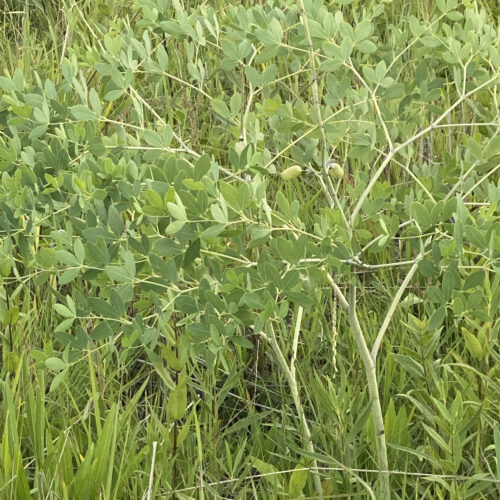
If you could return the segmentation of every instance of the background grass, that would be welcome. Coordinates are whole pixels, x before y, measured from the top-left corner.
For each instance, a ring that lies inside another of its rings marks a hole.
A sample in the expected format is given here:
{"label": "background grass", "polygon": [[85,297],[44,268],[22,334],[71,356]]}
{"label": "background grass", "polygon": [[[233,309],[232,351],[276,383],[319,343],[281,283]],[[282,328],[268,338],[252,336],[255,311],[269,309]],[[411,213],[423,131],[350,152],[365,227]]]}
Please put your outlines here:
{"label": "background grass", "polygon": [[[285,379],[266,344],[254,337],[254,350],[219,354],[210,362],[199,358],[190,378],[188,418],[178,424],[175,456],[166,403],[169,392],[157,367],[145,360],[141,347],[118,351],[104,343],[72,366],[68,378],[51,390],[53,375],[40,367],[40,361],[58,352],[53,333],[58,323],[53,311],[56,300],[48,284],[37,286],[27,276],[3,280],[2,299],[19,305],[20,320],[3,331],[4,361],[1,372],[0,498],[95,499],[145,498],[150,482],[154,443],[158,443],[154,457],[152,489],[154,497],[199,498],[286,498],[294,468],[310,466],[312,457],[303,453],[300,428]],[[497,331],[491,339],[490,359],[472,360],[456,325],[450,322],[436,338],[422,338],[408,322],[408,309],[399,309],[390,328],[390,350],[378,366],[394,492],[397,498],[497,498],[500,493],[500,436],[497,418],[500,412],[500,381]],[[297,366],[303,401],[316,449],[321,459],[325,497],[333,498],[367,498],[374,479],[374,442],[365,377],[343,312],[328,291],[316,290],[322,308],[304,316]],[[133,27],[143,16],[132,1],[119,0],[71,2],[6,0],[0,12],[0,50],[4,71],[11,74],[19,67],[28,81],[35,82],[36,76],[62,82],[61,61],[65,58],[77,58],[88,82],[102,85],[92,67],[101,53],[104,34]],[[196,150],[213,154],[223,166],[228,164],[227,151],[240,137],[239,125],[216,117],[209,98],[184,83],[189,81],[187,48],[180,42],[168,68],[177,78],[156,81],[145,74],[138,76],[134,84],[140,96]],[[375,338],[381,314],[406,272],[364,272],[365,293],[360,299],[362,316],[369,340]],[[268,195],[272,201],[279,190],[289,199],[301,200],[300,218],[310,228],[323,198],[315,182],[285,183],[276,177]],[[244,75],[237,67],[231,75],[215,69],[220,55],[210,46],[202,50],[208,75],[205,90],[212,97],[244,87]],[[385,24],[397,27],[412,14],[419,19],[431,19],[435,12],[434,2],[393,2],[383,13]],[[445,131],[424,142],[415,157],[429,177],[437,174],[431,158],[443,158],[450,150],[450,138]],[[309,99],[308,75],[298,74],[276,84],[282,101],[294,102],[300,112],[300,101]],[[226,2],[188,2],[183,3],[186,12],[201,5],[216,11],[221,27],[229,29],[233,18]],[[133,100],[125,97],[106,110],[108,120],[127,123],[134,112]],[[355,22],[361,8],[371,9],[379,2],[354,2],[341,8],[347,22]],[[497,23],[498,9],[494,2],[468,2],[485,9],[491,25]],[[450,473],[445,447],[462,453],[456,473]],[[472,118],[470,109],[457,108],[451,120],[468,123]],[[403,174],[387,180],[387,189],[396,189],[409,181]],[[499,289],[498,276],[492,279],[487,294],[492,304]],[[286,340],[293,318],[286,318],[276,336]],[[416,279],[408,290],[420,297],[427,283]],[[418,359],[425,376],[418,376],[408,364],[408,359]],[[110,135],[120,128],[109,121],[101,132]],[[350,144],[341,144],[335,154],[345,159]],[[144,125],[155,128],[155,114],[147,112]],[[289,164],[288,152],[277,159],[277,169]],[[306,498],[312,498],[312,475],[307,476]],[[278,75],[286,73],[287,60],[278,61]],[[361,162],[351,161],[349,175],[362,168]],[[11,352],[17,354],[7,359],[5,353],[12,338]],[[265,146],[280,150],[271,138]],[[419,61],[408,61],[409,73]],[[291,348],[283,341],[285,357]],[[248,7],[262,2],[245,1]],[[341,195],[350,197],[348,186]]]}

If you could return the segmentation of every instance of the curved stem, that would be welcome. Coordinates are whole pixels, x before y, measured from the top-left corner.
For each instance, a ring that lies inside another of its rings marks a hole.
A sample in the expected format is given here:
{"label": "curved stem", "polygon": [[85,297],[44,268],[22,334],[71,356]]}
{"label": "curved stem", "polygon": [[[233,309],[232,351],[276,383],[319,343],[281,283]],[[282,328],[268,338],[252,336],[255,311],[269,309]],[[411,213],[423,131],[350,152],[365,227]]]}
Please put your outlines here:
{"label": "curved stem", "polygon": [[376,369],[376,364],[370,353],[360,325],[356,309],[356,285],[350,285],[348,301],[330,274],[328,275],[329,281],[340,303],[347,314],[349,323],[359,352],[362,360],[368,385],[370,401],[376,441],[376,447],[377,465],[379,472],[379,494],[377,498],[381,500],[390,500],[390,477],[388,465],[387,448],[385,437],[384,420],[380,400]]}
{"label": "curved stem", "polygon": [[[261,333],[270,344],[284,373],[290,388],[292,396],[302,428],[302,437],[307,451],[311,453],[315,453],[315,451],[309,426],[303,409],[296,377],[295,362],[297,354],[298,340],[301,324],[303,309],[299,306],[295,327],[292,348],[292,359],[289,367],[279,345],[272,325],[268,326],[269,333],[268,335]],[[312,459],[312,470],[314,471],[313,480],[316,492],[319,499],[323,499],[323,491],[320,477],[318,473],[318,465],[316,459]]]}
{"label": "curved stem", "polygon": [[387,454],[387,448],[385,436],[384,421],[380,401],[378,384],[377,380],[376,365],[367,346],[358,318],[356,311],[356,290],[355,285],[351,285],[349,292],[349,308],[348,313],[349,321],[357,347],[362,359],[367,379],[369,392],[371,403],[371,409],[374,427],[376,443],[377,463],[379,471],[379,479],[380,483],[379,496],[379,500],[390,500],[390,479]]}

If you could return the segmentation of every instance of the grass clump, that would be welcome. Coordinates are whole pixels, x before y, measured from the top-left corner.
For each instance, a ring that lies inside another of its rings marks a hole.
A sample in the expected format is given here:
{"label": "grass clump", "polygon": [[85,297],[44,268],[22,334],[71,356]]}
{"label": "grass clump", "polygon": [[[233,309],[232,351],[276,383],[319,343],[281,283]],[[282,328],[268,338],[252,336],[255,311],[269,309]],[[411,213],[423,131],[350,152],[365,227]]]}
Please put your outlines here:
{"label": "grass clump", "polygon": [[143,0],[82,2],[6,3],[1,12],[5,66],[0,82],[0,260],[1,381],[0,494],[3,498],[331,498],[337,496],[379,498],[497,498],[500,454],[498,345],[500,154],[498,96],[500,57],[496,20],[490,5],[452,0],[414,3],[309,2],[186,3]]}

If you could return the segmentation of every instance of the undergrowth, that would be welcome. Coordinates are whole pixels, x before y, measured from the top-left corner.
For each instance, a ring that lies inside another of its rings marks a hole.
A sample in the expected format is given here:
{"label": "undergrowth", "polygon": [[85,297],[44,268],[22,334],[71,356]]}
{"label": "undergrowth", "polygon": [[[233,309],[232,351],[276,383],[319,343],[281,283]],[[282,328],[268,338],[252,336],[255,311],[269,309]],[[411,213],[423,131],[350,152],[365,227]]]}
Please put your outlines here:
{"label": "undergrowth", "polygon": [[500,487],[500,382],[498,345],[500,288],[500,186],[499,71],[498,14],[495,2],[389,2],[201,2],[169,0],[5,1],[0,12],[3,74],[0,78],[0,319],[2,323],[0,385],[0,497],[57,499],[194,498],[498,498]]}

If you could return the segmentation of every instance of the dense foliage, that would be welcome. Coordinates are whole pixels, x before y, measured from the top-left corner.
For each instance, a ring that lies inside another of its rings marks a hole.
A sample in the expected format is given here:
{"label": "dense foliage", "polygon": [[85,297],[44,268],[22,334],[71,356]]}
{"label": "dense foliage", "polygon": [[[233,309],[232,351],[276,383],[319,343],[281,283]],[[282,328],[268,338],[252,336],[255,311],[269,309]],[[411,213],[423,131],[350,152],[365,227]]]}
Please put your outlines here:
{"label": "dense foliage", "polygon": [[138,0],[134,2],[68,2],[62,12],[54,9],[52,30],[62,30],[45,48],[15,58],[16,38],[50,29],[27,15],[20,29],[4,30],[10,68],[0,78],[0,317],[2,326],[0,494],[7,498],[136,498],[175,494],[179,498],[292,498],[346,494],[380,498],[497,498],[500,486],[500,374],[499,370],[500,226],[499,30],[488,6],[450,0],[406,5],[399,2],[276,2],[220,5],[172,0]]}

